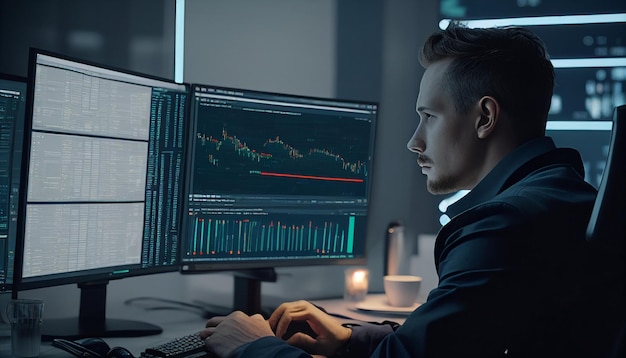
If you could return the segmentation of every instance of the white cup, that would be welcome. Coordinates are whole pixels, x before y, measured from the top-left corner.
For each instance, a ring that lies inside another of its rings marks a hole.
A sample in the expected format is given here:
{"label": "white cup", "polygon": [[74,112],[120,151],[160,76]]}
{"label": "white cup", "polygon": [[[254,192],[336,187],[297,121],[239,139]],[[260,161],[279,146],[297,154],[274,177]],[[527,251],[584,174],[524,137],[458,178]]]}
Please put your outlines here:
{"label": "white cup", "polygon": [[409,307],[414,305],[417,299],[422,279],[420,276],[408,275],[386,275],[384,278],[384,291],[389,305],[397,307]]}

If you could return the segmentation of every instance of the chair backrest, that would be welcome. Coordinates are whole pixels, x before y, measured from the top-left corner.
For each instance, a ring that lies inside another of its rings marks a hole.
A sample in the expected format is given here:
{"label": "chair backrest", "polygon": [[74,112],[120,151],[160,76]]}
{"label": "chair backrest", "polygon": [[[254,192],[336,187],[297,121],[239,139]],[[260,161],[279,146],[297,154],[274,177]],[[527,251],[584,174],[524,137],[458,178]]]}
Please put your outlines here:
{"label": "chair backrest", "polygon": [[587,240],[599,243],[610,247],[623,255],[626,238],[626,105],[615,107],[612,131],[607,160],[595,203],[587,229]]}
{"label": "chair backrest", "polygon": [[600,271],[604,277],[598,279],[602,283],[604,292],[608,292],[615,297],[605,297],[610,316],[622,321],[608,330],[615,330],[609,334],[614,337],[610,358],[626,357],[626,347],[624,342],[626,331],[626,322],[624,300],[625,261],[626,221],[626,104],[615,108],[612,131],[607,160],[595,203],[587,228],[587,240],[601,247],[603,252],[602,261],[604,272]]}

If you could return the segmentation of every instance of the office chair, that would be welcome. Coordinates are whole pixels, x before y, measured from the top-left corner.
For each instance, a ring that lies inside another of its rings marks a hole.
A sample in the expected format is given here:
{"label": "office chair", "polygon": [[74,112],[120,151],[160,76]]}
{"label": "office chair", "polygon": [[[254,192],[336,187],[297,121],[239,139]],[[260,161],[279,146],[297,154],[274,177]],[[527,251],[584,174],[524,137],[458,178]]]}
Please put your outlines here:
{"label": "office chair", "polygon": [[587,241],[599,248],[602,255],[603,270],[608,274],[606,284],[614,287],[617,296],[616,305],[618,312],[613,312],[621,321],[615,333],[615,341],[611,357],[626,357],[626,348],[624,342],[626,327],[625,309],[623,300],[624,294],[625,259],[626,223],[626,105],[622,105],[615,108],[613,121],[613,125],[607,160],[603,175],[587,229]]}
{"label": "office chair", "polygon": [[624,254],[624,246],[626,239],[626,174],[626,104],[615,108],[612,131],[607,160],[595,203],[587,230],[587,240],[616,250],[616,254]]}

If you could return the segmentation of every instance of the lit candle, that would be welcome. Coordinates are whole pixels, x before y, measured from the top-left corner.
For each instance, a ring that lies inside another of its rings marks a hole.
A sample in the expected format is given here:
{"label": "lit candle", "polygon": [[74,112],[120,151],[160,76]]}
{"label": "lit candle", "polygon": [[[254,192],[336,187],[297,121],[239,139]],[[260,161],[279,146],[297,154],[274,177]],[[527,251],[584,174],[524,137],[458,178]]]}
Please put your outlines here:
{"label": "lit candle", "polygon": [[356,269],[347,269],[345,272],[345,284],[344,299],[356,302],[364,300],[367,294],[368,288],[368,277],[369,271],[366,269]]}
{"label": "lit candle", "polygon": [[356,291],[358,291],[367,290],[368,284],[367,280],[367,276],[364,270],[357,270],[353,272],[352,280],[353,286]]}

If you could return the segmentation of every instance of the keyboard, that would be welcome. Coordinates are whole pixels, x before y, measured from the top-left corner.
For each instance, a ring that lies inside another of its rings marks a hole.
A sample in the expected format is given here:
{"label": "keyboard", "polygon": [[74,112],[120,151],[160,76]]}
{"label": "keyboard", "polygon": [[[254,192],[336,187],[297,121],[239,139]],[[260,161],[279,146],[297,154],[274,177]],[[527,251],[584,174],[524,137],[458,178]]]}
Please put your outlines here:
{"label": "keyboard", "polygon": [[148,348],[141,354],[141,358],[202,358],[206,357],[211,358],[216,357],[207,351],[203,339],[196,333],[180,337],[154,347]]}

